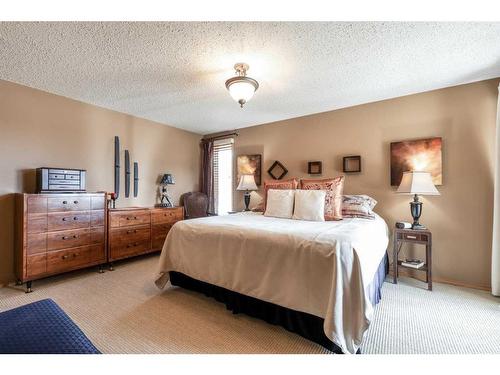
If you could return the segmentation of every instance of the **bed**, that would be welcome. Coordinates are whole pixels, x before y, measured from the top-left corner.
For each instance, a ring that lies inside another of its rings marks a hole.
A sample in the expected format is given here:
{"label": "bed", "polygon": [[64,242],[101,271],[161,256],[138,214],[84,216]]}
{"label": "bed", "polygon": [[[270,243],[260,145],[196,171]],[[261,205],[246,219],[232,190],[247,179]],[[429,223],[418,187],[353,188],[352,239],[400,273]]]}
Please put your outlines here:
{"label": "bed", "polygon": [[225,303],[230,308],[271,321],[317,342],[335,352],[357,353],[373,316],[374,306],[380,298],[380,290],[387,268],[388,229],[384,220],[376,214],[374,220],[351,218],[340,221],[315,222],[267,217],[259,213],[246,212],[230,215],[188,220],[176,223],[169,232],[161,254],[155,284],[160,288],[164,288],[168,282],[203,292]]}

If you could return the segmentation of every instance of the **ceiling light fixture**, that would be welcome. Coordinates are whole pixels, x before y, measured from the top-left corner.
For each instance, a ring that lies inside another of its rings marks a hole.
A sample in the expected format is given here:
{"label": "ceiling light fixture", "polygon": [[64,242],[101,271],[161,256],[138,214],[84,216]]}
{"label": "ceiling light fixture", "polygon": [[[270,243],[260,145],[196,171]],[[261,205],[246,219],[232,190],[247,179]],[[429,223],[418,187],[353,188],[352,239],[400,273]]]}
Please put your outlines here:
{"label": "ceiling light fixture", "polygon": [[226,87],[233,99],[239,103],[241,107],[252,98],[254,94],[257,90],[259,86],[258,82],[254,79],[246,76],[246,73],[249,69],[249,65],[245,63],[238,63],[234,65],[237,76],[229,79],[224,83]]}

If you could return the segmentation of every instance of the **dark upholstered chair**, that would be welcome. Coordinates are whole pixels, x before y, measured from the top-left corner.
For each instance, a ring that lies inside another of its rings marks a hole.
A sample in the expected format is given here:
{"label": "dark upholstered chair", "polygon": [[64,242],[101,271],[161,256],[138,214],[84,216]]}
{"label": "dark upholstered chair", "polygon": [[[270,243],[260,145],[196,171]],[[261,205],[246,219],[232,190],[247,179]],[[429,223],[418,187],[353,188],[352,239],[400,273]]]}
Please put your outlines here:
{"label": "dark upholstered chair", "polygon": [[211,216],[213,215],[208,212],[209,201],[207,195],[201,192],[190,192],[183,195],[183,202],[185,213],[185,218],[188,219]]}

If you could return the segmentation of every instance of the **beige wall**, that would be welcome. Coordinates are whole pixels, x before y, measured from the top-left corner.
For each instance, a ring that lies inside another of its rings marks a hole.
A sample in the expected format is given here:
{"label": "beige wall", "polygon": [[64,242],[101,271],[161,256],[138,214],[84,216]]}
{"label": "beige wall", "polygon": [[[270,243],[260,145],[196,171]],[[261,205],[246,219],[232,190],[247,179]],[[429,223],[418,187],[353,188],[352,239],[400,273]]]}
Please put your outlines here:
{"label": "beige wall", "polygon": [[199,135],[149,121],[58,96],[23,86],[0,80],[0,283],[13,280],[14,205],[13,192],[35,192],[35,167],[48,166],[87,169],[87,191],[114,191],[113,167],[114,161],[114,135],[120,136],[122,168],[124,161],[124,149],[130,150],[131,162],[139,162],[139,194],[137,198],[124,198],[124,168],[121,169],[121,193],[117,206],[153,205],[156,201],[157,179],[162,172],[172,172],[177,183],[168,190],[177,203],[181,193],[198,189],[199,151]]}
{"label": "beige wall", "polygon": [[[270,179],[266,171],[275,160],[281,161],[289,170],[287,177],[307,177],[307,161],[323,160],[323,177],[335,176],[342,173],[342,155],[361,155],[363,172],[357,175],[349,174],[346,178],[345,193],[367,193],[379,201],[375,210],[384,217],[391,228],[397,220],[411,221],[409,209],[410,196],[397,196],[390,184],[390,164],[389,142],[438,136],[443,137],[443,186],[439,187],[441,196],[423,198],[424,203],[421,221],[433,231],[434,241],[434,273],[437,279],[484,288],[488,288],[490,281],[492,218],[494,137],[498,79],[487,81],[398,98],[239,130],[235,146],[235,154],[263,153],[263,179]],[[242,208],[242,196],[240,192],[235,196],[237,207]],[[254,195],[252,205],[259,200]]]}

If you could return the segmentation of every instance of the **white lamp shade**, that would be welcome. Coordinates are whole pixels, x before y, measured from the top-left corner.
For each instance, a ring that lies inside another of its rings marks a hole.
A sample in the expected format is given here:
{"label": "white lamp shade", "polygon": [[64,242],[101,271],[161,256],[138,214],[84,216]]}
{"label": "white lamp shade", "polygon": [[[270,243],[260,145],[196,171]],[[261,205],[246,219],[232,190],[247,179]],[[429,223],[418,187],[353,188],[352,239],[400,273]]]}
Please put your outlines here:
{"label": "white lamp shade", "polygon": [[404,172],[402,179],[397,191],[398,194],[407,194],[414,195],[412,194],[427,195],[440,195],[439,191],[436,188],[432,181],[431,173],[420,171],[410,171],[408,172]]}
{"label": "white lamp shade", "polygon": [[241,100],[245,103],[249,101],[253,96],[256,90],[255,86],[248,82],[244,80],[239,80],[230,84],[228,88],[230,94],[233,99],[237,102]]}
{"label": "white lamp shade", "polygon": [[255,182],[255,180],[254,175],[248,174],[241,176],[239,183],[237,187],[237,190],[258,190],[258,188]]}

